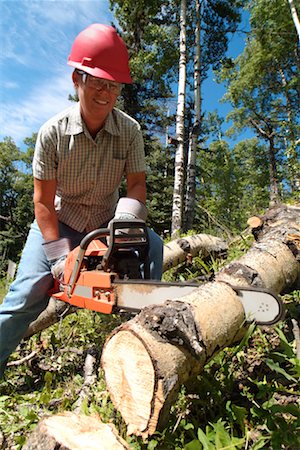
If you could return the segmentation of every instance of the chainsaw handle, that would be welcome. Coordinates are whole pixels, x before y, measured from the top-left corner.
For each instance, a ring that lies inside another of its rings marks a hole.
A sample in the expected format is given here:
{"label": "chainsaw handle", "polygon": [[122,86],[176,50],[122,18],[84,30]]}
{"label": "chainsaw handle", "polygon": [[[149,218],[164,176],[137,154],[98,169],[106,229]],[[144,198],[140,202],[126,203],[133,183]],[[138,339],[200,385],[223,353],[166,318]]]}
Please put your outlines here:
{"label": "chainsaw handle", "polygon": [[110,235],[110,229],[108,228],[102,228],[91,231],[90,233],[89,233],[81,240],[80,245],[80,249],[85,250],[86,250],[88,246],[94,239],[102,237],[106,237]]}
{"label": "chainsaw handle", "polygon": [[[132,246],[132,241],[128,242],[124,241],[120,243],[116,243],[115,236],[116,230],[141,228],[144,232],[136,234],[132,234],[131,238],[141,238],[142,240],[141,244],[146,247],[148,246],[148,240],[146,224],[142,221],[137,219],[123,220],[119,219],[115,219],[111,223],[109,228],[101,228],[94,230],[89,233],[81,240],[77,256],[67,289],[67,294],[70,298],[80,271],[85,252],[89,244],[95,239],[110,236],[108,248],[106,253],[103,257],[102,264],[102,268],[107,271],[109,260],[110,259],[114,248],[116,248]],[[145,278],[150,278],[149,263],[147,257],[144,266]]]}

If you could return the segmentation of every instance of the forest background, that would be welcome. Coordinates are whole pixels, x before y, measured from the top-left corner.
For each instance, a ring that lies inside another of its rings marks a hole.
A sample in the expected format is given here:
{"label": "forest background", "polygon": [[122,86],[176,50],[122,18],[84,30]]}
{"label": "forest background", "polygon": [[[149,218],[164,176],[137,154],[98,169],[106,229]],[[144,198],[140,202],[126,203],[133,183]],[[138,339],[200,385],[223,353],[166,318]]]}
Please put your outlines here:
{"label": "forest background", "polygon": [[[118,30],[128,46],[132,73],[135,83],[125,87],[119,100],[119,106],[140,122],[144,132],[147,166],[149,225],[165,238],[184,233],[207,233],[223,237],[230,241],[247,227],[247,220],[251,215],[260,213],[277,203],[296,203],[300,200],[299,125],[300,86],[299,71],[300,66],[298,25],[299,5],[289,0],[205,0],[201,1],[111,0],[110,5]],[[33,191],[31,166],[37,129],[24,140],[25,148],[20,149],[11,136],[5,136],[0,144],[0,188],[1,192],[0,271],[5,278],[9,259],[17,263],[33,217],[32,195]],[[215,112],[203,110],[203,84],[211,72],[227,88],[224,98],[233,108],[225,119]],[[239,31],[241,20],[246,15],[249,20],[244,49],[235,59],[227,55],[229,37]],[[288,366],[284,370],[284,378],[294,384],[293,345],[279,329],[275,340],[287,351]],[[279,448],[296,448],[296,440],[284,447],[277,446],[279,436],[260,430],[256,448]],[[245,432],[246,411],[227,403],[227,412],[235,424],[240,424],[239,436]],[[196,428],[192,423],[185,422],[180,429],[183,446],[169,448],[206,448],[197,432],[199,444],[189,447],[184,432]],[[211,433],[229,433],[223,421],[205,433],[208,440]],[[188,396],[181,399],[183,406],[177,405],[184,421],[190,406]],[[230,371],[228,353],[220,364],[220,380],[224,381],[224,370]],[[291,422],[293,433],[300,427],[293,421],[274,425],[276,430],[283,426],[288,430]],[[256,340],[261,352],[266,340],[259,330]],[[243,436],[241,441],[230,441],[233,448],[247,448]],[[263,376],[255,388],[263,396],[264,387]],[[149,443],[149,448],[155,448],[160,439]],[[223,390],[211,385],[210,390],[217,389],[216,396]],[[224,120],[231,124],[224,133]],[[280,372],[271,360],[272,371]],[[49,390],[50,376],[43,387]],[[259,417],[260,412],[253,409],[252,415]],[[285,413],[294,414],[295,410],[291,407]],[[245,138],[245,131],[250,132],[251,138]],[[264,411],[270,413],[271,402]],[[269,385],[272,394],[277,389]],[[294,395],[294,390],[290,387],[289,395]],[[70,101],[77,100],[70,94]]]}
{"label": "forest background", "polygon": [[[299,41],[288,1],[281,0],[263,1],[216,1],[188,2],[184,22],[181,2],[139,1],[111,1],[111,8],[120,31],[129,48],[134,85],[125,87],[119,105],[140,122],[144,131],[147,165],[149,225],[162,235],[193,229],[214,234],[221,231],[231,235],[245,228],[248,216],[262,211],[272,202],[299,199]],[[21,150],[10,135],[1,141],[1,238],[0,245],[1,251],[0,270],[6,270],[8,260],[17,261],[33,217],[31,163],[37,130],[32,130],[32,135],[27,137]],[[233,107],[227,117],[220,117],[215,109],[207,112],[202,106],[203,84],[213,69],[214,76],[227,88],[224,100]],[[242,14],[250,19],[243,52],[235,59],[227,57],[228,41],[239,29]],[[184,58],[185,74],[184,91],[180,85],[183,76],[180,71],[180,58]],[[186,49],[180,48],[180,30],[184,25]],[[223,127],[226,120],[230,126]]]}

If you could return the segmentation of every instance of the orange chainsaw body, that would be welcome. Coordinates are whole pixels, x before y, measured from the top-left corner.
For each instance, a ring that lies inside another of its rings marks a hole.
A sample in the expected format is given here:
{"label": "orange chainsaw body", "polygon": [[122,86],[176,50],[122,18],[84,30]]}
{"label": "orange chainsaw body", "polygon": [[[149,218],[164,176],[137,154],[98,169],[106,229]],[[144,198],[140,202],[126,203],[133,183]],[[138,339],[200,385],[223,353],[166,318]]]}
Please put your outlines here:
{"label": "orange chainsaw body", "polygon": [[[76,261],[79,250],[79,245],[69,253],[65,263],[64,278],[64,290],[53,294],[53,297],[66,302],[77,307],[90,309],[102,313],[111,314],[114,303],[114,292],[112,286],[112,278],[116,278],[116,274],[112,272],[106,272],[102,269],[90,270],[85,266],[85,261],[83,261],[78,277],[74,286],[73,290],[69,293],[69,285],[71,277]],[[99,240],[95,239],[90,243],[85,251],[85,258],[98,257],[103,257],[107,250],[107,246]]]}

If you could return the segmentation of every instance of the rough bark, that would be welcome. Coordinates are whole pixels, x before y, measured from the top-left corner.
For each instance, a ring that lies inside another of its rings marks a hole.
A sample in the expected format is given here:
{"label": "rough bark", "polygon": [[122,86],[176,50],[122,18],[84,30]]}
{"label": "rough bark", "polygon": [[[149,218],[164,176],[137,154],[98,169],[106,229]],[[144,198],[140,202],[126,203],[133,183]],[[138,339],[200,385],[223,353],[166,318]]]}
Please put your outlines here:
{"label": "rough bark", "polygon": [[83,450],[129,450],[130,448],[127,444],[118,434],[114,426],[110,424],[103,424],[100,419],[94,416],[82,416],[71,413],[64,413],[45,418],[39,422],[38,426],[30,436],[22,450]]}
{"label": "rough bark", "polygon": [[[164,246],[164,250],[163,271],[169,270],[170,268],[175,267],[189,258],[200,254],[203,258],[220,256],[225,256],[228,249],[228,246],[226,242],[220,238],[205,234],[200,234],[172,241]],[[39,316],[35,321],[31,323],[25,337],[29,337],[41,331],[58,322],[59,320],[67,315],[75,312],[78,308],[71,307],[64,302],[51,298],[47,308]]]}
{"label": "rough bark", "polygon": [[224,267],[215,277],[215,281],[204,284],[187,296],[169,301],[163,305],[146,308],[132,320],[122,325],[108,337],[102,353],[102,366],[104,370],[107,386],[116,409],[121,413],[128,426],[128,433],[139,435],[145,438],[155,432],[157,428],[164,425],[169,413],[170,408],[177,395],[179,387],[193,376],[200,373],[208,359],[217,351],[241,339],[247,329],[243,307],[236,293],[229,285],[252,286],[270,289],[277,293],[289,292],[300,287],[300,208],[281,206],[272,209],[266,215],[261,217],[262,224],[253,230],[256,241],[252,248],[240,258]]}

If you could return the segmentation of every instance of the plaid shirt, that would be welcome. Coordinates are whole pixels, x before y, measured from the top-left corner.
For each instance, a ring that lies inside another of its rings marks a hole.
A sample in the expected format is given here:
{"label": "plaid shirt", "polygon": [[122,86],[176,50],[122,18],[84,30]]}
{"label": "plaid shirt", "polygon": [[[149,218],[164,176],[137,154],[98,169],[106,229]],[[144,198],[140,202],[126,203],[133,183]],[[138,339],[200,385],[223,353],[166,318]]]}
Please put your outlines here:
{"label": "plaid shirt", "polygon": [[40,180],[57,180],[57,194],[55,200],[55,205],[59,220],[78,231],[90,231],[97,228],[112,218],[119,197],[118,190],[123,175],[145,171],[145,163],[143,137],[139,124],[125,113],[115,108],[109,115],[103,127],[98,133],[94,141],[91,137],[81,117],[78,103],[48,121],[42,126],[38,134],[33,162],[33,176]]}

